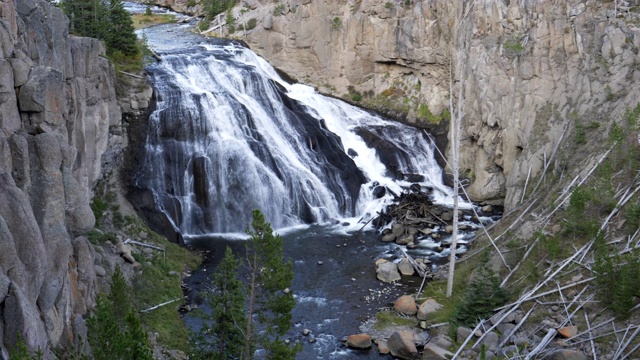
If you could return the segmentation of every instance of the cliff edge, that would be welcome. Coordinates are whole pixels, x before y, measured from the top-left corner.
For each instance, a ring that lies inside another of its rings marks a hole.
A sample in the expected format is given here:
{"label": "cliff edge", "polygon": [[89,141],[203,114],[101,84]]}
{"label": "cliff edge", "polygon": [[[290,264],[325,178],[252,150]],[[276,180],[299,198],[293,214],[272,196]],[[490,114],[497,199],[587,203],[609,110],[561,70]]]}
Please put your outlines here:
{"label": "cliff edge", "polygon": [[42,0],[1,0],[0,5],[0,338],[0,358],[8,358],[8,351],[20,337],[31,350],[41,349],[49,359],[52,348],[72,344],[86,329],[82,315],[94,305],[96,280],[93,249],[85,235],[96,224],[90,205],[90,192],[101,176],[101,158],[107,147],[110,124],[119,124],[121,117],[116,101],[114,68],[106,58],[104,46],[96,39],[76,37],[68,35],[68,22],[61,10]]}

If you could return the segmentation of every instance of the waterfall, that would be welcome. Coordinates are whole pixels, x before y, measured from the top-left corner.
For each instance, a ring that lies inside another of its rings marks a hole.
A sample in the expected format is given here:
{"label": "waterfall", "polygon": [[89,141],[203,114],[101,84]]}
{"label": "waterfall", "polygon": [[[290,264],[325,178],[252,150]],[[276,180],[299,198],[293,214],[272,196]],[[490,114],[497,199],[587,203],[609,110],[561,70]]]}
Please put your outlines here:
{"label": "waterfall", "polygon": [[162,52],[162,61],[148,68],[157,98],[157,109],[151,114],[145,160],[138,178],[138,186],[151,190],[157,207],[169,218],[176,230],[185,235],[243,232],[251,220],[251,210],[260,208],[275,228],[345,219],[354,223],[363,218],[369,218],[392,200],[391,192],[399,193],[414,182],[433,188],[435,202],[450,202],[451,191],[442,184],[442,172],[434,160],[432,144],[425,134],[411,127],[390,121],[337,100],[320,95],[305,85],[291,85],[282,80],[271,66],[248,49],[228,44],[224,45],[201,45],[189,50],[175,50]]}

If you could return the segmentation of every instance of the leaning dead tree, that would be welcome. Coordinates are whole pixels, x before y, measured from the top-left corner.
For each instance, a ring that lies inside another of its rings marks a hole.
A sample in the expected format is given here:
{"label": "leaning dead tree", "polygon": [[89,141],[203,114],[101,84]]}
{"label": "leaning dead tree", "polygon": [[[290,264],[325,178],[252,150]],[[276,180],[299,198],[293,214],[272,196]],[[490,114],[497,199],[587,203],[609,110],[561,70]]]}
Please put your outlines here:
{"label": "leaning dead tree", "polygon": [[[460,11],[458,24],[455,31],[450,64],[450,99],[449,106],[452,120],[451,129],[451,148],[453,160],[453,194],[454,198],[453,211],[453,223],[451,248],[446,296],[451,297],[452,293],[455,268],[455,262],[458,232],[458,215],[459,209],[458,202],[459,198],[458,194],[459,188],[459,159],[460,141],[461,123],[463,115],[462,107],[463,101],[464,78],[462,72],[462,67],[465,62],[468,41],[465,39],[462,27],[466,18],[474,6],[475,0],[469,4],[465,12],[463,1]],[[453,98],[453,81],[454,83],[453,67],[454,51],[456,52],[457,58],[457,74],[459,78],[457,104],[457,109],[454,109]]]}

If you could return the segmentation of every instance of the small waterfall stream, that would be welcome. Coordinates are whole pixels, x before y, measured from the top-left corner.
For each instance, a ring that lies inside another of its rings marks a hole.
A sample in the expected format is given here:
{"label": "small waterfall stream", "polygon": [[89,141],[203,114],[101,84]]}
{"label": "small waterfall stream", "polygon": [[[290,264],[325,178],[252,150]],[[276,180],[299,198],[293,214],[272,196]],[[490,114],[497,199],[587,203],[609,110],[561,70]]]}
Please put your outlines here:
{"label": "small waterfall stream", "polygon": [[220,233],[242,233],[250,222],[251,209],[261,209],[276,229],[299,225],[340,220],[358,228],[392,199],[391,192],[399,193],[414,182],[432,188],[435,202],[449,202],[451,191],[442,184],[442,171],[434,160],[432,144],[426,135],[408,126],[387,120],[337,100],[320,95],[311,88],[300,84],[291,85],[282,80],[270,65],[251,51],[230,42],[222,45],[203,44],[186,49],[162,51],[162,61],[148,68],[157,96],[157,110],[151,115],[145,162],[138,179],[138,186],[152,191],[157,208],[167,215],[176,230],[186,236]]}

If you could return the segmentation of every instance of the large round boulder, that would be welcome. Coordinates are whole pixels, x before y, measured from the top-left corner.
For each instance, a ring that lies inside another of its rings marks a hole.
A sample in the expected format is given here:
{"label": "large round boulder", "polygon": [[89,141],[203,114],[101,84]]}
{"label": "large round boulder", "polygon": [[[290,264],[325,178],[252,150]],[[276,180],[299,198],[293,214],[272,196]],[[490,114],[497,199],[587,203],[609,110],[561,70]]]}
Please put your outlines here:
{"label": "large round boulder", "polygon": [[347,338],[346,344],[348,347],[360,349],[367,349],[371,347],[372,343],[370,335],[366,334],[352,334],[354,335],[349,335]]}
{"label": "large round boulder", "polygon": [[394,305],[394,309],[399,313],[407,315],[415,315],[418,311],[416,303],[413,297],[408,295],[404,295],[397,299]]}
{"label": "large round boulder", "polygon": [[382,262],[377,266],[376,273],[378,279],[384,282],[390,283],[402,279],[398,271],[396,263],[390,262]]}

